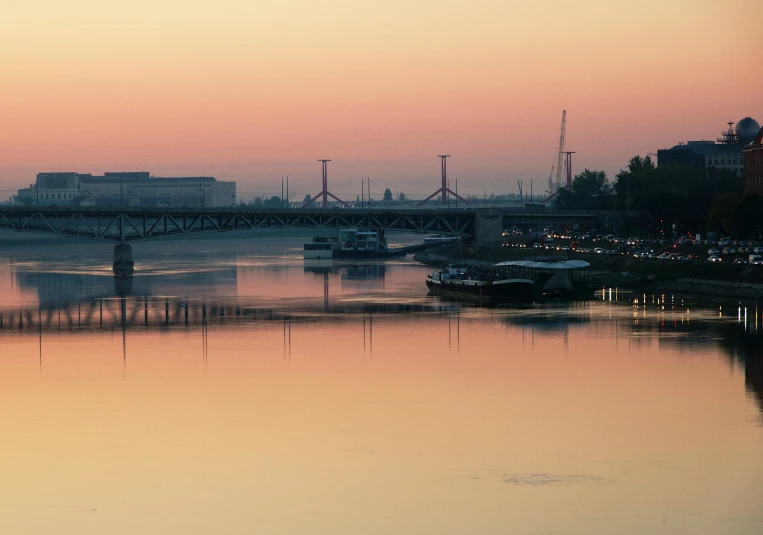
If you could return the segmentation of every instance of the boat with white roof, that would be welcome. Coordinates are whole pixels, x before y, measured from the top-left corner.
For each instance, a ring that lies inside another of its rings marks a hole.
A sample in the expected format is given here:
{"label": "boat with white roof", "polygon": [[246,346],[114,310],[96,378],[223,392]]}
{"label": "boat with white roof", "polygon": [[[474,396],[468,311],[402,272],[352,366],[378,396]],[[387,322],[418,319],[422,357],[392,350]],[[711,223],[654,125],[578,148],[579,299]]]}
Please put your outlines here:
{"label": "boat with white roof", "polygon": [[522,260],[520,261],[508,261],[495,264],[495,269],[504,276],[525,277],[532,278],[538,286],[539,293],[543,295],[552,295],[559,296],[571,294],[575,290],[584,286],[587,276],[587,270],[590,264],[581,260],[566,260],[550,261]]}
{"label": "boat with white roof", "polygon": [[498,301],[532,299],[534,292],[534,280],[523,278],[502,277],[493,269],[480,269],[451,265],[447,269],[435,271],[427,276],[426,283],[431,293],[479,301]]}
{"label": "boat with white roof", "polygon": [[426,283],[431,293],[481,301],[496,301],[529,300],[541,295],[562,296],[570,294],[584,285],[588,263],[580,260],[571,260],[547,262],[524,260],[498,263],[491,267],[481,268],[453,265],[445,269],[436,271],[427,276]]}

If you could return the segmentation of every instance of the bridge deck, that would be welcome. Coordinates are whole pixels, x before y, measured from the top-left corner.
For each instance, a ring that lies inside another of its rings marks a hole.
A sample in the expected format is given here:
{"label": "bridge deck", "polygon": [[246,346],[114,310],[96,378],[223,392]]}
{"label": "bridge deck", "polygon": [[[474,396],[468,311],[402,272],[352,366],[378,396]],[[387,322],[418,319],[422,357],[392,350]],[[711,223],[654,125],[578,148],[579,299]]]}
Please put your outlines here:
{"label": "bridge deck", "polygon": [[18,231],[38,232],[121,243],[202,232],[217,232],[244,229],[334,227],[344,228],[367,227],[467,236],[473,233],[475,212],[464,210],[441,211],[429,210],[361,210],[357,209],[315,210],[255,210],[230,208],[210,209],[139,209],[55,208],[0,208],[0,228]]}
{"label": "bridge deck", "polygon": [[[24,232],[38,232],[120,243],[197,233],[266,228],[299,228],[328,227],[347,228],[368,227],[456,236],[474,236],[478,210],[472,209],[393,208],[373,209],[304,209],[262,210],[231,208],[190,209],[186,208],[100,208],[89,207],[70,208],[0,207],[0,228]],[[513,209],[503,209],[503,224],[537,224],[564,225],[572,223],[596,223],[601,215],[597,212],[529,212]]]}

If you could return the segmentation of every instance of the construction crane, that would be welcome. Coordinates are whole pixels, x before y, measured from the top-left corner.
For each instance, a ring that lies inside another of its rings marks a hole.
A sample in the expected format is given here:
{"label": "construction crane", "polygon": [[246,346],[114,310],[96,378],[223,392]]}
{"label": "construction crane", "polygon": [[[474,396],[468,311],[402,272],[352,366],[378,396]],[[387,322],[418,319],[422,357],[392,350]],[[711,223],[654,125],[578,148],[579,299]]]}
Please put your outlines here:
{"label": "construction crane", "polygon": [[555,168],[556,167],[552,166],[551,169],[548,180],[548,185],[547,192],[549,195],[553,193],[554,189],[553,176],[553,172]]}
{"label": "construction crane", "polygon": [[[549,175],[547,192],[549,196],[554,196],[557,191],[562,187],[562,179],[565,163],[564,158],[566,130],[566,110],[563,110],[561,124],[559,142],[557,146],[556,157],[556,165],[551,167],[551,171]],[[554,170],[556,170],[556,178],[554,182]]]}
{"label": "construction crane", "polygon": [[563,110],[561,122],[560,135],[558,150],[557,163],[556,167],[557,171],[556,176],[556,189],[559,189],[562,185],[562,174],[563,156],[565,152],[566,123],[566,110]]}

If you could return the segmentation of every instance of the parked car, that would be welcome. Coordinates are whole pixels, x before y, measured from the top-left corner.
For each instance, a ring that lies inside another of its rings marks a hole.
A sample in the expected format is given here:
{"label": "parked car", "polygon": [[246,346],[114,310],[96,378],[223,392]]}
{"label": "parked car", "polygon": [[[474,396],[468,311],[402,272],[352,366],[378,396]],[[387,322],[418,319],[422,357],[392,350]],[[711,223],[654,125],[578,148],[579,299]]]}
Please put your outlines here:
{"label": "parked car", "polygon": [[720,252],[719,250],[714,248],[711,248],[707,250],[708,256],[720,256]]}

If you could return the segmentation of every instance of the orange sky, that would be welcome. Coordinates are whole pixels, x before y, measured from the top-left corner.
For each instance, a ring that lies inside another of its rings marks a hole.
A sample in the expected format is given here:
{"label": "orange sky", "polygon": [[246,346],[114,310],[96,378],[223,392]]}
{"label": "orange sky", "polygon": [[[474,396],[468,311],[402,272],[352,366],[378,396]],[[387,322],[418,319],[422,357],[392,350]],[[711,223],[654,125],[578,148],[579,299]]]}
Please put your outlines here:
{"label": "orange sky", "polygon": [[537,192],[545,182],[553,162],[562,108],[568,111],[568,149],[576,151],[573,169],[600,168],[612,175],[631,158],[686,139],[715,139],[728,121],[750,115],[763,122],[760,23],[763,13],[759,0],[642,2],[384,1],[194,1],[133,2],[6,0],[0,4],[0,118],[0,199],[32,181],[37,171],[64,170],[99,173],[108,170],[148,170],[158,175],[201,174],[239,181],[239,193],[280,193],[280,176],[290,175],[292,192],[318,192],[320,177],[318,158],[330,158],[330,189],[347,196],[359,193],[359,176],[370,176],[375,191],[387,187],[420,196],[436,189],[439,171],[436,153],[452,153],[448,175],[459,180],[460,193],[514,191],[516,179],[534,179]]}

